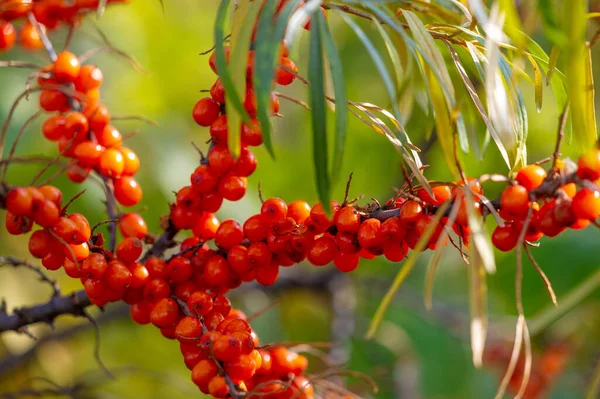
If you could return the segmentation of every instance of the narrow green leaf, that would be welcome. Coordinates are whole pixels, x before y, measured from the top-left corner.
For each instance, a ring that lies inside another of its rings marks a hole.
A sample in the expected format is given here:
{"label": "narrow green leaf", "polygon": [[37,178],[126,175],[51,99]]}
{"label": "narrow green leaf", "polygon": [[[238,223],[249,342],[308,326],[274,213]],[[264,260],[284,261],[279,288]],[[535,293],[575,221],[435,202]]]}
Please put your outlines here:
{"label": "narrow green leaf", "polygon": [[324,67],[321,27],[320,23],[312,24],[309,55],[308,75],[311,85],[309,89],[310,93],[310,100],[312,111],[313,145],[313,157],[316,181],[319,198],[325,209],[328,211],[330,207],[329,203],[330,195],[330,179],[328,169],[328,159],[326,105],[324,95],[324,82],[323,65]]}
{"label": "narrow green leaf", "polygon": [[428,244],[430,238],[439,222],[444,215],[450,204],[448,201],[439,207],[434,218],[418,241],[413,251],[404,262],[393,281],[391,286],[384,296],[377,309],[370,323],[366,336],[367,339],[373,338],[382,322],[386,312],[393,298],[398,290],[404,282],[414,267],[419,257]]}
{"label": "narrow green leaf", "polygon": [[403,78],[404,69],[402,66],[400,56],[393,41],[381,23],[375,18],[373,21],[384,41],[385,45],[393,65],[396,77],[396,84],[398,89],[401,85]]}
{"label": "narrow green leaf", "polygon": [[397,95],[394,83],[378,50],[362,29],[350,18],[344,14],[339,14],[349,26],[350,26],[364,46],[374,62],[379,74],[383,81],[386,90],[390,98],[394,115],[401,124],[402,121],[398,105]]}
{"label": "narrow green leaf", "polygon": [[275,158],[271,135],[270,112],[270,99],[273,79],[275,74],[275,70],[279,56],[281,43],[289,17],[299,4],[301,0],[294,0],[289,2],[279,13],[275,24],[273,21],[275,10],[278,0],[268,0],[260,14],[256,37],[254,44],[255,55],[254,76],[254,86],[257,102],[257,118],[260,123],[265,146],[271,156]]}
{"label": "narrow green leaf", "polygon": [[448,101],[451,106],[455,103],[454,96],[454,88],[445,62],[441,53],[433,39],[419,18],[412,11],[403,11],[403,14],[406,19],[415,40],[422,54],[426,55],[425,59],[429,59],[430,68],[438,72],[436,75],[440,81],[440,85],[444,86],[445,92],[449,96]]}
{"label": "narrow green leaf", "polygon": [[317,12],[317,21],[320,27],[322,38],[329,63],[333,85],[335,100],[336,129],[332,167],[331,170],[332,182],[336,181],[339,175],[341,169],[346,138],[348,119],[348,114],[346,102],[347,97],[346,93],[346,89],[341,60],[337,49],[326,22],[322,14]]}
{"label": "narrow green leaf", "polygon": [[[246,90],[246,73],[248,62],[248,54],[250,47],[253,30],[261,6],[260,2],[250,2],[250,0],[241,0],[234,14],[231,41],[231,53],[229,67],[234,88],[234,93],[245,96]],[[241,142],[242,114],[238,113],[231,104],[230,91],[226,89],[226,105],[228,128],[228,147],[235,159],[239,156],[241,149]],[[249,119],[244,121],[248,123]]]}
{"label": "narrow green leaf", "polygon": [[458,179],[460,177],[456,163],[457,161],[454,155],[454,136],[452,120],[445,101],[440,82],[435,79],[429,67],[425,66],[431,76],[428,80],[430,96],[430,100],[433,106],[436,130],[438,141],[440,144],[446,164],[453,176]]}
{"label": "narrow green leaf", "polygon": [[585,16],[587,9],[587,0],[574,0],[568,3],[563,4],[563,11],[565,23],[564,32],[568,39],[561,49],[561,53],[565,55],[565,70],[567,78],[567,92],[570,103],[574,133],[581,150],[585,151],[592,147],[597,141],[597,135],[595,119],[591,114],[594,110],[593,100],[594,96],[593,88],[587,85],[594,80],[589,72],[591,63],[590,53],[585,43],[587,23]]}
{"label": "narrow green leaf", "polygon": [[499,5],[500,11],[504,13],[504,30],[505,32],[515,45],[517,48],[522,49],[525,44],[524,35],[522,32],[522,28],[520,19],[514,0],[499,0]]}
{"label": "narrow green leaf", "polygon": [[548,70],[546,74],[546,85],[550,85],[551,79],[553,76],[560,53],[560,51],[559,47],[555,46],[553,46],[551,50],[549,63],[548,64]]}
{"label": "narrow green leaf", "polygon": [[[227,105],[240,114],[243,121],[249,123],[249,118],[243,106],[241,99],[240,94],[236,89],[226,60],[224,47],[225,35],[225,23],[227,18],[227,14],[231,0],[222,0],[218,8],[214,28],[215,56],[218,73],[226,93]],[[228,114],[228,118],[232,116]]]}
{"label": "narrow green leaf", "polygon": [[535,92],[535,102],[538,113],[541,112],[543,99],[543,80],[541,71],[539,66],[532,56],[525,52],[526,57],[530,62],[534,70]]}

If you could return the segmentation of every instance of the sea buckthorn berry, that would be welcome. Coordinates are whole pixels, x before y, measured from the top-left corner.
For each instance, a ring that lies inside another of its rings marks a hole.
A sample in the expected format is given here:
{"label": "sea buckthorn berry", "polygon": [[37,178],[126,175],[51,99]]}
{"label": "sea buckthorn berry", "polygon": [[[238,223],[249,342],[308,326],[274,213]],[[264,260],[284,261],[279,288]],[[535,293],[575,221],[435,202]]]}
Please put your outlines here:
{"label": "sea buckthorn berry", "polygon": [[246,238],[253,242],[264,241],[269,233],[269,228],[268,224],[264,221],[262,215],[258,214],[259,215],[254,215],[247,219],[243,226],[243,231]]}
{"label": "sea buckthorn berry", "polygon": [[404,238],[406,234],[406,230],[398,218],[389,218],[382,223],[380,233],[381,238],[382,242],[382,246],[386,246],[396,244],[401,242]]}
{"label": "sea buckthorn berry", "polygon": [[406,225],[411,225],[417,222],[424,211],[422,207],[417,201],[409,200],[404,202],[400,210],[399,217],[401,222]]}
{"label": "sea buckthorn berry", "polygon": [[263,267],[255,269],[255,278],[258,283],[264,286],[269,286],[273,285],[277,281],[279,274],[279,265],[273,260],[267,267]]}
{"label": "sea buckthorn berry", "polygon": [[223,197],[216,191],[211,192],[202,194],[200,198],[200,208],[205,212],[214,213],[218,211],[221,207],[223,201]]}
{"label": "sea buckthorn berry", "polygon": [[276,222],[285,218],[287,214],[288,209],[287,205],[283,199],[277,198],[270,198],[263,202],[261,209],[261,216],[263,221],[268,224],[272,224]]}
{"label": "sea buckthorn berry", "polygon": [[0,19],[0,50],[7,50],[13,47],[15,43],[16,39],[16,32],[14,26],[10,22]]}
{"label": "sea buckthorn berry", "polygon": [[188,299],[187,302],[189,308],[192,313],[199,316],[203,316],[207,314],[212,310],[213,306],[213,301],[212,296],[205,292],[201,291],[198,291],[191,294]]}
{"label": "sea buckthorn berry", "polygon": [[218,287],[219,286],[223,286],[229,282],[230,275],[230,271],[229,267],[225,258],[219,255],[217,255],[210,258],[207,262],[204,269],[204,279],[207,285]]}
{"label": "sea buckthorn berry", "polygon": [[578,177],[589,180],[594,181],[600,178],[600,150],[594,149],[579,157],[577,164],[578,167],[577,172]]}
{"label": "sea buckthorn berry", "polygon": [[113,260],[108,263],[108,267],[105,273],[104,278],[105,282],[113,289],[117,290],[125,288],[131,283],[133,277],[131,271],[126,267],[124,263],[118,260]]}
{"label": "sea buckthorn berry", "polygon": [[271,227],[271,232],[275,235],[281,236],[292,232],[297,226],[296,222],[291,217],[287,217],[274,223]]}
{"label": "sea buckthorn berry", "polygon": [[117,149],[112,148],[106,150],[101,156],[99,162],[99,169],[101,174],[107,177],[116,178],[120,177],[124,169],[124,158],[121,152]]}
{"label": "sea buckthorn berry", "polygon": [[59,207],[61,206],[62,200],[62,193],[59,188],[52,186],[47,185],[39,187],[39,192],[43,195],[46,200],[49,200],[53,202]]}
{"label": "sea buckthorn berry", "polygon": [[212,98],[216,103],[223,104],[225,103],[225,91],[224,87],[220,78],[218,78],[213,85],[210,90],[210,94]]}
{"label": "sea buckthorn berry", "polygon": [[74,54],[66,51],[59,54],[53,64],[52,71],[56,79],[62,82],[72,82],[78,77],[81,68],[79,60]]}
{"label": "sea buckthorn berry", "polygon": [[428,244],[432,244],[436,243],[443,229],[443,225],[439,221],[435,223],[435,216],[430,214],[422,215],[414,226],[413,231],[419,238],[424,235],[431,224],[436,223],[430,236]]}
{"label": "sea buckthorn berry", "polygon": [[[215,74],[218,74],[216,63],[216,54],[217,53],[213,52],[210,57],[209,60],[209,65]],[[229,63],[230,51],[230,47],[228,46],[224,46],[224,50],[226,62],[227,65]]]}
{"label": "sea buckthorn berry", "polygon": [[208,393],[214,397],[220,399],[225,398],[229,396],[229,388],[223,376],[217,375],[209,382],[208,387]]}
{"label": "sea buckthorn berry", "polygon": [[586,188],[583,188],[576,194],[572,201],[572,206],[575,213],[578,218],[590,220],[592,221],[596,219],[600,216],[600,192]]}
{"label": "sea buckthorn berry", "polygon": [[231,270],[238,274],[242,274],[246,272],[250,269],[250,264],[248,261],[248,248],[241,245],[237,245],[231,248],[230,248],[227,254],[227,261]]}
{"label": "sea buckthorn berry", "polygon": [[257,103],[257,99],[255,91],[250,87],[247,87],[244,102],[243,104],[244,108],[248,114],[252,117],[256,115],[257,108],[258,104]]}
{"label": "sea buckthorn berry", "polygon": [[266,267],[270,264],[273,257],[272,252],[267,244],[263,242],[255,242],[248,247],[248,252],[247,257],[248,263],[250,268],[257,268]]}
{"label": "sea buckthorn berry", "polygon": [[176,339],[175,332],[175,326],[174,324],[167,327],[160,328],[161,335],[166,338],[168,339],[172,339],[172,340]]}
{"label": "sea buckthorn berry", "polygon": [[82,167],[86,167],[93,168],[97,166],[99,162],[104,149],[101,145],[91,141],[85,141],[76,145],[74,149],[74,156],[78,159],[79,163]]}
{"label": "sea buckthorn berry", "polygon": [[75,223],[76,227],[71,243],[80,244],[89,240],[91,236],[91,228],[87,219],[82,214],[78,213],[74,213],[70,215],[69,214],[68,219]]}
{"label": "sea buckthorn berry", "polygon": [[63,265],[65,261],[64,253],[60,252],[49,252],[42,260],[42,264],[46,269],[51,270],[59,270]]}
{"label": "sea buckthorn berry", "polygon": [[295,79],[294,73],[297,73],[298,71],[295,63],[286,57],[281,57],[280,62],[280,66],[276,72],[276,81],[278,85],[286,86],[292,83]]}
{"label": "sea buckthorn berry", "polygon": [[232,307],[231,303],[228,298],[223,295],[218,295],[214,298],[213,303],[213,311],[215,311],[219,313],[225,317],[227,317],[231,311]]}
{"label": "sea buckthorn berry", "polygon": [[177,320],[179,316],[179,309],[177,304],[174,299],[168,298],[162,298],[156,303],[152,309],[151,314],[151,323],[158,327],[163,328],[173,325]]}
{"label": "sea buckthorn berry", "polygon": [[240,244],[244,237],[242,226],[236,221],[231,219],[229,219],[222,222],[217,230],[215,238],[215,242],[219,247],[224,249],[228,249],[236,245]]}
{"label": "sea buckthorn berry", "polygon": [[334,222],[339,232],[352,233],[357,233],[360,226],[360,216],[358,212],[354,207],[350,206],[346,206],[341,208],[335,213],[334,218]]}
{"label": "sea buckthorn berry", "polygon": [[46,119],[42,125],[42,133],[45,138],[51,141],[56,141],[62,136],[66,133],[65,126],[65,120],[64,116],[60,115],[55,115]]}
{"label": "sea buckthorn berry", "polygon": [[576,195],[577,189],[576,184],[574,183],[569,183],[560,187],[560,188],[564,193],[567,197],[572,198]]}
{"label": "sea buckthorn berry", "polygon": [[492,244],[501,251],[506,252],[510,251],[516,247],[519,237],[519,233],[515,231],[514,227],[512,223],[505,223],[505,226],[497,226],[494,230],[491,237]]}
{"label": "sea buckthorn berry", "polygon": [[58,90],[50,89],[43,89],[40,93],[39,99],[39,103],[41,108],[48,112],[59,111],[64,111],[69,108],[68,103],[68,99],[67,95],[62,92]]}
{"label": "sea buckthorn berry", "polygon": [[311,208],[309,204],[305,201],[301,200],[295,200],[288,204],[287,217],[291,217],[293,219],[299,224],[304,224],[306,220],[310,215]]}
{"label": "sea buckthorn berry", "polygon": [[120,147],[122,143],[122,137],[118,129],[108,123],[100,132],[98,132],[95,134],[98,144],[102,145],[103,147],[108,148]]}
{"label": "sea buckthorn berry", "polygon": [[68,114],[65,118],[64,133],[67,138],[71,139],[75,137],[78,138],[75,140],[83,140],[86,138],[89,128],[88,120],[85,115],[79,112],[73,112]]}
{"label": "sea buckthorn berry", "polygon": [[5,201],[6,209],[15,215],[20,216],[24,216],[31,215],[33,206],[33,199],[29,191],[26,188],[18,187],[9,191],[6,197]]}
{"label": "sea buckthorn berry", "polygon": [[121,178],[114,180],[114,192],[116,200],[123,206],[131,206],[135,205],[141,201],[142,197],[142,190],[136,180],[129,176],[122,176]]}
{"label": "sea buckthorn berry", "polygon": [[47,256],[53,248],[52,247],[55,242],[54,238],[45,230],[37,230],[30,236],[28,246],[29,251],[31,255],[37,258],[43,258]]}
{"label": "sea buckthorn berry", "polygon": [[192,228],[193,234],[201,240],[206,241],[210,240],[214,238],[219,227],[220,223],[218,219],[213,213],[203,212],[201,216],[197,218]]}
{"label": "sea buckthorn berry", "polygon": [[[80,265],[64,257],[63,266],[65,272],[69,277],[74,278],[81,278],[82,276]],[[64,256],[64,252],[62,255]]]}
{"label": "sea buckthorn berry", "polygon": [[118,259],[126,263],[132,263],[137,261],[141,255],[143,250],[143,243],[139,238],[135,237],[128,237],[121,241],[117,246],[116,251],[116,255]]}
{"label": "sea buckthorn berry", "polygon": [[[148,270],[145,266],[138,262],[134,262],[128,266],[132,274],[132,279],[130,285],[133,288],[143,288],[150,279],[150,275]],[[143,290],[142,292],[142,299],[143,297]]]}
{"label": "sea buckthorn berry", "polygon": [[138,172],[140,165],[140,161],[136,153],[128,148],[124,147],[120,147],[119,149],[123,156],[124,161],[124,165],[122,173],[123,176],[132,176]]}
{"label": "sea buckthorn berry", "polygon": [[324,266],[332,262],[338,253],[338,249],[336,244],[332,237],[326,236],[322,236],[314,241],[311,247],[308,252],[307,257],[310,263],[316,266]]}
{"label": "sea buckthorn berry", "polygon": [[352,254],[359,253],[361,248],[356,234],[342,233],[338,233],[335,238],[336,244],[341,252],[348,254]]}
{"label": "sea buckthorn berry", "polygon": [[356,269],[359,265],[360,257],[357,253],[351,254],[347,254],[340,251],[333,260],[335,267],[339,270],[343,272],[350,272]]}
{"label": "sea buckthorn berry", "polygon": [[202,193],[206,193],[211,191],[217,187],[218,181],[218,177],[210,166],[206,165],[200,165],[193,172],[190,177],[191,184],[195,191]]}
{"label": "sea buckthorn berry", "polygon": [[151,277],[151,278],[166,279],[167,277],[167,265],[166,261],[156,257],[151,257],[146,261],[145,265]]}
{"label": "sea buckthorn berry", "polygon": [[556,205],[556,201],[552,200],[544,204],[536,214],[533,220],[533,222],[538,229],[545,235],[549,237],[555,237],[567,228],[563,226],[558,223],[555,218],[554,209]]}
{"label": "sea buckthorn berry", "polygon": [[81,267],[81,272],[84,277],[90,278],[94,278],[99,279],[103,277],[105,272],[108,267],[108,263],[104,255],[97,253],[91,253],[89,257],[82,262]]}
{"label": "sea buckthorn berry", "polygon": [[244,147],[241,150],[240,155],[236,161],[231,171],[235,175],[243,177],[247,177],[254,173],[258,165],[256,157],[254,153],[248,149]]}
{"label": "sea buckthorn berry", "polygon": [[432,189],[433,197],[424,189],[418,191],[418,197],[423,201],[427,203],[435,206],[439,206],[451,198],[451,190],[449,186],[434,186],[430,188]]}
{"label": "sea buckthorn berry", "polygon": [[29,22],[25,22],[21,27],[19,31],[18,39],[20,46],[26,49],[31,50],[35,50],[39,49],[43,47],[43,43],[37,30],[34,25]]}
{"label": "sea buckthorn berry", "polygon": [[554,220],[559,224],[563,226],[568,226],[576,222],[578,218],[573,208],[572,204],[572,200],[559,198],[556,201],[554,208],[552,209]]}
{"label": "sea buckthorn berry", "polygon": [[234,382],[239,382],[250,379],[255,373],[256,365],[254,361],[250,356],[246,354],[242,354],[239,358],[231,362],[227,362],[224,366],[225,372]]}
{"label": "sea buckthorn berry", "polygon": [[167,267],[167,274],[170,280],[175,283],[180,283],[185,281],[189,279],[192,275],[192,268],[190,260],[182,256],[178,256],[173,258],[168,262]]}
{"label": "sea buckthorn berry", "polygon": [[192,114],[193,118],[198,125],[206,127],[211,125],[219,116],[220,111],[220,107],[218,103],[210,97],[206,97],[199,100],[194,106]]}
{"label": "sea buckthorn berry", "polygon": [[33,208],[32,217],[34,222],[39,225],[43,227],[50,227],[59,220],[60,216],[60,210],[56,204],[52,201],[48,200],[43,200],[43,202],[37,205],[34,204]]}
{"label": "sea buckthorn berry", "polygon": [[375,249],[383,247],[383,238],[381,234],[382,223],[377,219],[370,218],[362,222],[359,228],[357,236],[359,243],[361,247],[371,251]]}
{"label": "sea buckthorn berry", "polygon": [[222,335],[214,341],[212,346],[213,354],[217,360],[224,362],[232,361],[240,357],[241,353],[241,341],[237,337],[227,334]]}
{"label": "sea buckthorn berry", "polygon": [[222,175],[229,171],[234,165],[234,161],[232,156],[227,147],[228,146],[218,144],[211,148],[208,155],[208,161],[212,171],[217,175]]}
{"label": "sea buckthorn berry", "polygon": [[523,217],[527,215],[529,208],[529,192],[524,186],[518,185],[513,185],[505,188],[501,195],[500,199],[501,209],[502,209],[518,217]]}
{"label": "sea buckthorn berry", "polygon": [[225,199],[229,201],[237,201],[244,197],[246,191],[247,185],[247,181],[245,177],[241,177],[236,175],[232,173],[228,173],[219,179],[218,187],[218,191],[221,196]]}
{"label": "sea buckthorn berry", "polygon": [[141,239],[145,237],[148,233],[148,229],[146,224],[143,218],[138,214],[133,212],[124,214],[119,220],[119,227],[121,234],[125,237],[136,237]]}
{"label": "sea buckthorn berry", "polygon": [[151,310],[147,303],[141,302],[131,305],[130,310],[130,316],[135,323],[143,325],[150,323],[150,312]]}
{"label": "sea buckthorn berry", "polygon": [[206,386],[210,383],[212,379],[216,377],[218,372],[218,368],[214,361],[210,359],[203,359],[198,362],[194,367],[192,371],[191,378],[196,385],[200,387]]}
{"label": "sea buckthorn berry", "polygon": [[185,316],[178,322],[175,331],[176,338],[182,342],[189,342],[194,339],[201,337],[203,333],[202,330],[202,323],[198,318],[189,316]]}
{"label": "sea buckthorn berry", "polygon": [[86,180],[90,173],[92,169],[82,167],[75,162],[71,162],[67,169],[66,174],[70,181],[77,183],[81,183]]}
{"label": "sea buckthorn berry", "polygon": [[396,243],[394,244],[385,246],[383,249],[383,254],[388,261],[395,262],[399,262],[403,260],[407,255],[407,251],[402,243]]}
{"label": "sea buckthorn berry", "polygon": [[260,123],[256,119],[252,118],[249,125],[245,124],[242,125],[241,138],[243,143],[249,146],[260,146],[263,142],[262,132],[260,127]]}
{"label": "sea buckthorn berry", "polygon": [[[218,312],[213,310],[214,311],[211,311],[203,317],[204,322],[206,326],[209,331],[214,331],[217,326],[224,318],[224,316]],[[213,332],[213,335],[212,340],[216,339],[219,335],[215,332]],[[210,347],[208,349],[210,352]]]}
{"label": "sea buckthorn berry", "polygon": [[227,118],[226,114],[216,118],[210,125],[209,131],[212,141],[216,144],[220,144],[227,145],[228,137],[228,129]]}
{"label": "sea buckthorn berry", "polygon": [[[457,197],[457,201],[459,201],[459,207],[458,211],[456,215],[456,223],[464,226],[468,226],[469,222],[468,217],[468,208],[467,203],[465,199],[461,197]],[[473,204],[475,215],[481,215],[481,206],[479,202],[475,201]]]}
{"label": "sea buckthorn berry", "polygon": [[97,133],[101,132],[110,122],[111,118],[108,110],[105,106],[99,105],[101,106],[96,106],[87,110],[84,109],[84,114],[87,116],[90,128]]}
{"label": "sea buckthorn berry", "polygon": [[90,253],[88,244],[84,242],[85,243],[79,244],[69,244],[64,247],[64,254],[66,258],[74,262],[80,262],[84,260],[88,257]]}
{"label": "sea buckthorn berry", "polygon": [[529,191],[530,191],[540,186],[546,178],[547,174],[545,170],[541,166],[537,165],[527,165],[520,170],[517,174],[515,179],[519,184],[523,186]]}
{"label": "sea buckthorn berry", "polygon": [[80,69],[79,75],[75,80],[75,86],[78,91],[86,92],[97,89],[102,85],[103,81],[103,74],[101,70],[97,67],[93,65],[83,65]]}
{"label": "sea buckthorn berry", "polygon": [[[170,286],[167,281],[161,278],[153,278],[144,286],[143,292],[144,298],[148,301],[153,303],[157,301],[162,298],[167,298],[171,292]],[[152,273],[150,271],[150,275],[152,278]]]}
{"label": "sea buckthorn berry", "polygon": [[99,298],[106,294],[108,287],[104,281],[100,279],[88,278],[83,283],[86,294],[92,299],[95,298]]}
{"label": "sea buckthorn berry", "polygon": [[77,223],[67,217],[60,217],[58,221],[52,225],[51,229],[54,234],[61,239],[68,243],[70,243],[74,241],[77,235]]}

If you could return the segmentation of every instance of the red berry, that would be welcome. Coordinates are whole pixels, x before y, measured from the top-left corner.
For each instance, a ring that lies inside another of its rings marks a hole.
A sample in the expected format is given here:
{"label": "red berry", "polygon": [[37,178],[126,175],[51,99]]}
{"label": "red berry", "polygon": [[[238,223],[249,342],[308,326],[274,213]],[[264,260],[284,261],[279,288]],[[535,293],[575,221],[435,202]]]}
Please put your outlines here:
{"label": "red berry", "polygon": [[192,115],[196,123],[201,126],[209,126],[218,118],[220,111],[220,107],[218,103],[210,97],[206,97],[199,100],[194,106]]}
{"label": "red berry", "polygon": [[586,188],[582,188],[574,197],[572,203],[573,210],[578,218],[590,220],[592,221],[596,219],[600,216],[600,192]]}
{"label": "red berry", "polygon": [[318,266],[323,266],[333,261],[338,253],[338,249],[336,244],[332,237],[327,236],[323,236],[314,241],[307,255],[307,257],[311,264]]}
{"label": "red berry", "polygon": [[141,201],[142,197],[142,190],[136,180],[129,176],[124,176],[114,181],[114,192],[116,200],[123,206],[131,206],[135,205]]}
{"label": "red berry", "polygon": [[161,298],[154,306],[151,312],[151,323],[158,327],[163,328],[173,325],[177,321],[179,314],[179,309],[177,303],[173,299],[169,298]]}
{"label": "red berry", "polygon": [[261,214],[263,221],[269,224],[272,224],[286,217],[288,208],[284,200],[277,198],[269,198],[262,204],[261,209]]}

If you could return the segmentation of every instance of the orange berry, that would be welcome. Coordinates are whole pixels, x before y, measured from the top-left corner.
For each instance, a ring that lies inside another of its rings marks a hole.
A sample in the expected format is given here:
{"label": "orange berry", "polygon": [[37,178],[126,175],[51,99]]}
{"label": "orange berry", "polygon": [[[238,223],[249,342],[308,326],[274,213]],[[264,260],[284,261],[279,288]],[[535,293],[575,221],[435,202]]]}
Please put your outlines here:
{"label": "orange berry", "polygon": [[[286,86],[292,83],[295,79],[295,75],[287,70],[288,69],[296,73],[298,72],[297,68],[294,62],[290,60],[290,59],[286,57],[282,57],[280,60],[280,65],[277,69],[275,79],[278,85]],[[282,66],[287,69],[281,67]]]}
{"label": "orange berry", "polygon": [[97,89],[100,87],[103,82],[103,74],[101,70],[97,67],[93,65],[85,65],[80,68],[79,74],[75,82],[75,86],[78,91],[86,92]]}
{"label": "orange berry", "polygon": [[352,234],[357,233],[360,226],[360,216],[358,212],[354,207],[350,206],[346,206],[339,209],[335,214],[333,219],[338,231]]}
{"label": "orange berry", "polygon": [[383,238],[381,234],[381,230],[382,224],[378,219],[371,218],[366,220],[361,223],[357,236],[360,247],[374,253],[381,252],[383,245]]}
{"label": "orange berry", "polygon": [[600,150],[594,149],[579,157],[577,164],[578,167],[577,172],[578,177],[589,180],[594,181],[600,178]]}
{"label": "orange berry", "polygon": [[59,54],[53,64],[53,73],[56,79],[62,82],[72,82],[78,77],[81,68],[79,60],[74,54],[66,51]]}
{"label": "orange berry", "polygon": [[101,145],[91,141],[85,141],[76,145],[74,149],[74,154],[77,159],[80,166],[88,168],[92,168],[97,167],[104,149]]}
{"label": "orange berry", "polygon": [[64,116],[60,115],[56,115],[50,117],[46,119],[42,125],[42,132],[45,138],[51,141],[57,141],[60,137],[64,135],[66,131],[65,128],[65,120]]}
{"label": "orange berry", "polygon": [[500,205],[503,210],[518,217],[524,217],[527,215],[529,208],[529,191],[524,186],[518,185],[513,185],[505,188],[500,197]]}
{"label": "orange berry", "polygon": [[324,266],[328,264],[334,260],[338,253],[338,249],[334,239],[329,236],[324,235],[313,242],[308,252],[307,257],[310,263],[316,266]]}
{"label": "orange berry", "polygon": [[402,204],[399,215],[400,221],[405,225],[411,225],[418,221],[420,217],[423,212],[422,206],[417,202],[412,200],[408,200]]}
{"label": "orange berry", "polygon": [[[98,143],[104,147],[108,148],[115,147],[120,147],[122,143],[122,137],[118,129],[116,129],[113,125],[107,124],[103,129],[95,134]],[[121,150],[124,148],[120,148]]]}
{"label": "orange berry", "polygon": [[118,259],[126,263],[131,263],[136,262],[141,255],[143,250],[143,243],[139,238],[135,237],[128,237],[121,241],[117,246],[116,251],[116,255]]}
{"label": "orange berry", "polygon": [[218,368],[213,360],[209,359],[203,359],[198,362],[193,368],[191,378],[194,383],[199,386],[203,386],[208,385],[213,378],[217,376]]}
{"label": "orange berry", "polygon": [[520,185],[525,187],[529,191],[533,190],[541,185],[545,179],[547,175],[546,171],[539,165],[528,165],[524,167],[517,173],[516,180]]}
{"label": "orange berry", "polygon": [[432,198],[427,191],[423,189],[418,191],[418,197],[423,201],[427,203],[431,204],[435,206],[439,206],[443,204],[443,203],[451,198],[451,190],[449,186],[435,186],[431,188],[434,197]]}
{"label": "orange berry", "polygon": [[110,148],[105,151],[102,154],[99,161],[99,169],[101,174],[107,177],[114,178],[120,177],[124,169],[125,164],[123,155],[121,151],[113,148]]}
{"label": "orange berry", "polygon": [[10,22],[0,19],[0,51],[8,50],[13,47],[16,40],[16,32],[14,26]]}
{"label": "orange berry", "polygon": [[270,198],[263,202],[261,209],[261,214],[262,220],[268,224],[272,224],[276,222],[285,218],[287,214],[288,209],[287,205],[283,199],[277,198]]}
{"label": "orange berry", "polygon": [[575,214],[578,218],[590,220],[592,221],[596,219],[600,216],[600,194],[598,191],[587,189],[589,188],[583,188],[576,194],[572,201],[572,206]]}
{"label": "orange berry", "polygon": [[168,298],[162,298],[155,304],[151,312],[150,316],[152,324],[158,327],[163,328],[173,325],[177,320],[179,316],[179,309],[177,304],[174,299]]}
{"label": "orange berry", "polygon": [[218,103],[210,97],[206,97],[199,100],[194,106],[192,114],[193,118],[198,125],[203,126],[211,126],[219,116],[220,111],[220,107]]}
{"label": "orange berry", "polygon": [[146,224],[143,218],[138,214],[133,212],[124,214],[119,220],[119,227],[121,234],[125,237],[136,237],[140,239],[144,238],[148,233],[148,229]]}
{"label": "orange berry", "polygon": [[123,176],[120,178],[114,180],[114,192],[116,200],[123,206],[131,206],[135,205],[141,201],[142,197],[142,190],[136,180],[129,176]]}

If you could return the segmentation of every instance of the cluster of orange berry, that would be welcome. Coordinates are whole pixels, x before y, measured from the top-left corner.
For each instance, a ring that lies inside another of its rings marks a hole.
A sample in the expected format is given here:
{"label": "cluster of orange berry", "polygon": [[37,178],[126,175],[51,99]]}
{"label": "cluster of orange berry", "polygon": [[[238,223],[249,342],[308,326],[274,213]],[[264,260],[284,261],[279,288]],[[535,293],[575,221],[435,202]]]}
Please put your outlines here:
{"label": "cluster of orange berry", "polygon": [[15,235],[25,234],[31,230],[34,223],[43,228],[31,234],[29,241],[29,251],[34,257],[42,259],[42,263],[48,270],[56,270],[60,268],[67,262],[74,264],[88,257],[90,251],[88,243],[91,237],[91,228],[86,218],[77,212],[66,216],[67,209],[62,207],[63,192],[53,186],[43,186],[38,188],[34,187],[18,187],[9,191],[5,199],[6,213],[5,225],[9,233]]}
{"label": "cluster of orange berry", "polygon": [[42,126],[42,133],[47,140],[56,141],[61,154],[72,159],[72,163],[67,172],[69,179],[77,183],[84,181],[92,170],[113,182],[115,199],[124,206],[132,206],[138,203],[142,197],[141,187],[133,177],[139,168],[140,162],[135,152],[123,146],[121,133],[110,123],[111,117],[106,107],[99,102],[100,93],[99,89],[103,81],[102,71],[94,65],[80,65],[79,59],[71,52],[61,52],[51,66],[47,66],[39,73],[38,82],[42,88],[39,99],[40,107],[47,112],[58,112],[46,119]]}
{"label": "cluster of orange berry", "polygon": [[[39,50],[43,45],[41,38],[35,26],[28,21],[23,22],[17,34],[14,24],[15,21],[26,17],[30,11],[39,23],[41,29],[55,29],[63,23],[69,25],[77,24],[83,14],[97,9],[101,0],[74,0],[70,1],[62,0],[1,0],[0,5],[0,52],[11,49],[18,40],[19,45],[28,50]],[[107,3],[120,3],[128,0],[108,0]]]}
{"label": "cluster of orange berry", "polygon": [[[492,242],[499,249],[503,251],[510,251],[516,246],[528,215],[530,216],[530,221],[525,232],[525,240],[531,242],[539,240],[543,236],[554,237],[568,228],[578,230],[586,227],[600,216],[600,193],[595,183],[600,177],[600,150],[595,149],[579,157],[576,171],[567,176],[561,176],[556,172],[549,176],[545,170],[539,165],[529,165],[520,170],[516,176],[515,182],[504,190],[500,198],[500,215],[505,221],[503,226],[497,226],[492,235]],[[542,190],[543,185],[549,186],[551,190]],[[563,180],[561,185],[556,186],[556,182]]]}

